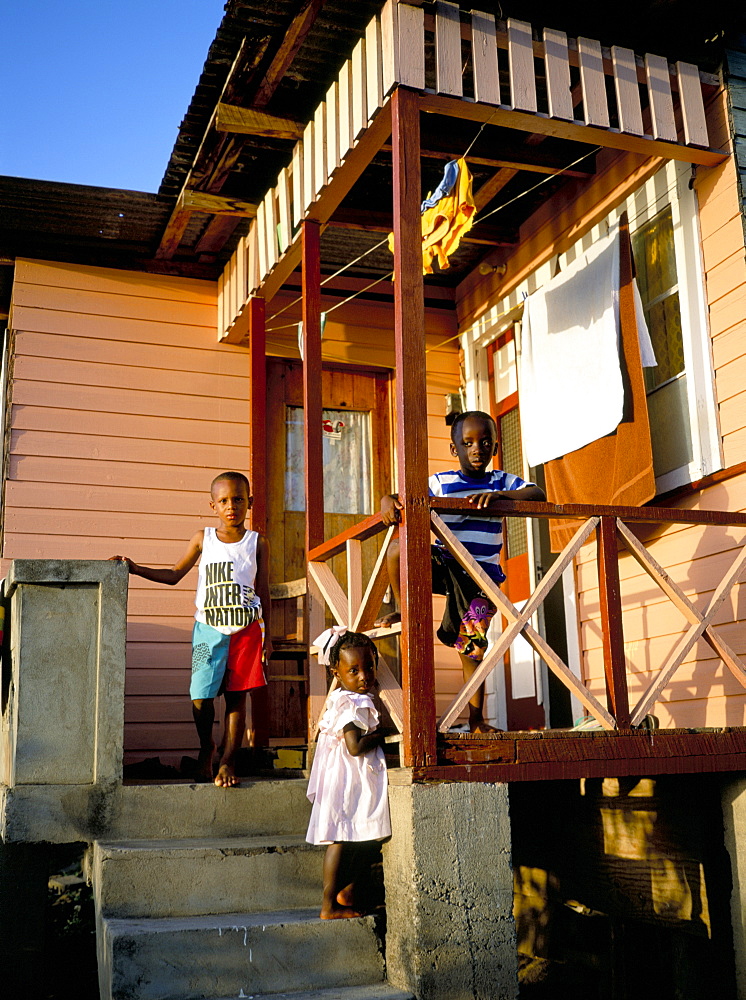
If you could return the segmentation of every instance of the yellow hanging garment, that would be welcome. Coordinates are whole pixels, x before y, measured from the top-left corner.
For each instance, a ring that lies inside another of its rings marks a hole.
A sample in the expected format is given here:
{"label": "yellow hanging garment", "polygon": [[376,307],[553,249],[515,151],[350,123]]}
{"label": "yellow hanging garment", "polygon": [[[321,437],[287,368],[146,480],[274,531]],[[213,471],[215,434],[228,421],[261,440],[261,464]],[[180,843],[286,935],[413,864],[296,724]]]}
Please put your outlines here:
{"label": "yellow hanging garment", "polygon": [[[457,249],[462,238],[472,227],[476,210],[472,195],[472,178],[465,159],[453,161],[457,173],[455,181],[448,192],[440,197],[436,203],[425,208],[422,214],[422,236],[423,274],[433,273],[432,258],[437,257],[440,269],[445,270],[450,266],[448,258]],[[390,251],[394,252],[394,234],[390,232],[388,243]],[[446,177],[451,166],[450,162],[446,168]]]}

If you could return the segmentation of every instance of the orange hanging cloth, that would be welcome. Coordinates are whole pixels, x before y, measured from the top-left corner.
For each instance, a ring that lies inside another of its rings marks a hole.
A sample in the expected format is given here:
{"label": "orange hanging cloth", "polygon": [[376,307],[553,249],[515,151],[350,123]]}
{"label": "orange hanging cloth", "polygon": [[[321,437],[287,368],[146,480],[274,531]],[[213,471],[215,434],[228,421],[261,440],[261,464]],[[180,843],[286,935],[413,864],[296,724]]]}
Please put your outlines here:
{"label": "orange hanging cloth", "polygon": [[[422,224],[423,275],[433,273],[432,258],[437,257],[440,269],[444,270],[450,267],[448,257],[457,249],[462,238],[472,227],[476,210],[472,195],[472,178],[464,157],[446,164],[444,179],[436,193],[442,189],[455,171],[455,179],[446,192],[433,204],[432,198],[423,203]],[[394,253],[394,234],[390,232],[388,240],[389,249]]]}

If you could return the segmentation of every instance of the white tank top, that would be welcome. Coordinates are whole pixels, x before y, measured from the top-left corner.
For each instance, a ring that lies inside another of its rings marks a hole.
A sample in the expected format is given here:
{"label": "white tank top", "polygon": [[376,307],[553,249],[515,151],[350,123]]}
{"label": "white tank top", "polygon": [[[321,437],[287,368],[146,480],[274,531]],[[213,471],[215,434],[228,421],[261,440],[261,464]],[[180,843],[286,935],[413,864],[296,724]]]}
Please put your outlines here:
{"label": "white tank top", "polygon": [[223,543],[218,538],[214,527],[205,527],[196,597],[196,620],[209,625],[225,635],[233,634],[261,618],[261,603],[254,589],[257,568],[256,557],[258,533],[247,529],[244,537],[236,543]]}

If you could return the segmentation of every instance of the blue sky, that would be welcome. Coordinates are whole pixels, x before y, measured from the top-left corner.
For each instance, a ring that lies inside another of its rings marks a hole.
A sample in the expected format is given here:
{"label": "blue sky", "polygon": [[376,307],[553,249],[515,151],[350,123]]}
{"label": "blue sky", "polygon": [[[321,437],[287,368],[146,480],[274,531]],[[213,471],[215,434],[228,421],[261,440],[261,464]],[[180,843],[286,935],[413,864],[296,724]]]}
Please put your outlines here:
{"label": "blue sky", "polygon": [[196,87],[210,45],[222,18],[225,0],[5,0],[0,3],[0,174],[4,175],[155,192],[159,186],[182,119]]}

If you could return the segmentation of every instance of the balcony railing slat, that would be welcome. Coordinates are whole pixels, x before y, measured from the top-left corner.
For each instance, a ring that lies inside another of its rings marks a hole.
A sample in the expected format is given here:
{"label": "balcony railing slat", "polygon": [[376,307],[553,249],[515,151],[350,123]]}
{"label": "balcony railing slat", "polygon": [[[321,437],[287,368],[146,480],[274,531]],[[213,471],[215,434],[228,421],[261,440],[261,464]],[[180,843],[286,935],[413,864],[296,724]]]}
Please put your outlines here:
{"label": "balcony railing slat", "polygon": [[352,132],[353,140],[361,136],[367,127],[368,119],[365,39],[361,38],[353,49],[351,62],[352,68]]}
{"label": "balcony railing slat", "polygon": [[532,31],[530,24],[510,17],[507,22],[510,77],[512,106],[519,110],[536,112],[537,104]]}
{"label": "balcony railing slat", "polygon": [[425,88],[424,23],[424,13],[422,8],[403,4],[399,8],[398,22],[399,38],[398,46],[400,83],[418,90]]}
{"label": "balcony railing slat", "polygon": [[338,81],[338,150],[340,163],[344,161],[353,145],[352,124],[352,63],[348,59],[341,69]]}
{"label": "balcony railing slat", "polygon": [[611,52],[620,129],[624,132],[643,136],[644,132],[635,54],[632,50],[624,47],[612,46]]}
{"label": "balcony railing slat", "polygon": [[279,248],[282,255],[292,240],[291,211],[290,178],[288,167],[282,169],[279,175],[277,188],[278,198],[280,243]]}
{"label": "balcony railing slat", "polygon": [[577,39],[585,119],[587,124],[609,128],[609,115],[607,102],[603,61],[600,43],[596,40],[582,37]]}
{"label": "balcony railing slat", "polygon": [[562,31],[545,28],[543,32],[545,55],[545,69],[550,116],[572,121],[574,117],[567,35]]}
{"label": "balcony railing slat", "polygon": [[709,141],[702,91],[698,69],[694,64],[678,61],[676,65],[684,131],[685,142],[692,145],[707,146]]}
{"label": "balcony railing slat", "polygon": [[472,53],[475,100],[481,103],[492,104],[500,104],[500,94],[495,19],[493,15],[479,11],[472,11],[471,17],[472,31]]}
{"label": "balcony railing slat", "polygon": [[294,147],[292,157],[292,213],[293,225],[296,229],[300,225],[304,217],[304,199],[303,195],[304,183],[304,166],[303,162],[304,146],[303,142],[299,140]]}
{"label": "balcony railing slat", "polygon": [[382,47],[380,21],[375,16],[367,25],[365,35],[366,57],[366,75],[367,107],[369,120],[373,117],[383,102],[382,69]]}
{"label": "balcony railing slat", "polygon": [[651,54],[646,54],[645,59],[653,138],[675,142],[677,137],[670,78],[667,58]]}
{"label": "balcony railing slat", "polygon": [[463,92],[461,65],[461,25],[458,5],[444,0],[436,0],[435,7],[436,67],[436,90],[440,93],[461,97]]}

